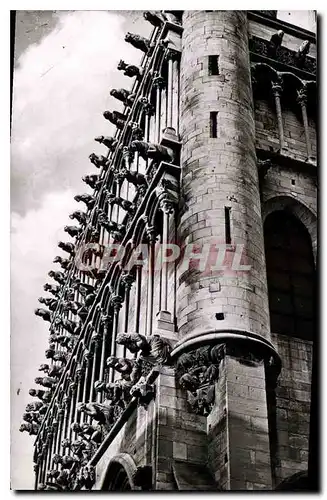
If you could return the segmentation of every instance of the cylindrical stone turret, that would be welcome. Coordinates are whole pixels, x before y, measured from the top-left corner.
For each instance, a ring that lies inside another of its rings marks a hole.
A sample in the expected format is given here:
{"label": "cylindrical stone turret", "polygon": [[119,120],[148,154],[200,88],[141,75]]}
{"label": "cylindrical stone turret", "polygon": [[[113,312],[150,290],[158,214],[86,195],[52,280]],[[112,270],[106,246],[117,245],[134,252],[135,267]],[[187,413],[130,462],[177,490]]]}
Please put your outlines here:
{"label": "cylindrical stone turret", "polygon": [[[202,259],[206,259],[206,251],[210,251],[205,271],[186,271],[186,261],[179,267],[177,277],[177,318],[180,340],[189,333],[226,328],[235,328],[254,332],[269,339],[269,316],[264,246],[255,145],[255,132],[249,58],[247,26],[247,13],[243,11],[185,11],[183,15],[183,47],[181,60],[181,135],[183,143],[182,152],[182,193],[185,203],[185,211],[180,219],[179,234],[183,245],[193,243],[200,247]],[[219,261],[228,244],[223,264],[228,267],[224,270],[214,270],[213,265],[220,267]],[[242,258],[239,264],[250,266],[248,270],[237,270],[240,253]],[[214,248],[215,244],[221,245],[218,256]]]}

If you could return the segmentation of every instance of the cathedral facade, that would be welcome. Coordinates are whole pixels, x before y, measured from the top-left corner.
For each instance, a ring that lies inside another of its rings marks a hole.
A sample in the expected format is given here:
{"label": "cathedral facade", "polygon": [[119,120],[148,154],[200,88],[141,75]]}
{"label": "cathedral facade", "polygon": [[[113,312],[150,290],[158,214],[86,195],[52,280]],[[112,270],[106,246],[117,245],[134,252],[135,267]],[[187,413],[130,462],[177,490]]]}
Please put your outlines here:
{"label": "cathedral facade", "polygon": [[70,241],[58,243],[62,253],[53,260],[60,267],[48,274],[54,281],[43,288],[49,293],[35,313],[49,323],[49,345],[20,428],[35,438],[34,466],[36,490],[177,490],[197,491],[230,490],[305,490],[316,488],[317,441],[316,265],[317,243],[316,66],[316,34],[278,18],[276,11],[151,11],[143,14],[153,27],[150,39],[128,32],[124,40],[143,53],[139,67],[121,60],[117,67],[126,77],[126,89],[113,89],[110,94],[123,103],[124,111],[104,110],[103,131],[107,120],[117,126],[114,137],[100,136],[94,139],[103,146],[103,155],[89,154],[93,172],[83,178],[88,192],[74,197],[82,206],[68,216],[74,223],[65,227]]}

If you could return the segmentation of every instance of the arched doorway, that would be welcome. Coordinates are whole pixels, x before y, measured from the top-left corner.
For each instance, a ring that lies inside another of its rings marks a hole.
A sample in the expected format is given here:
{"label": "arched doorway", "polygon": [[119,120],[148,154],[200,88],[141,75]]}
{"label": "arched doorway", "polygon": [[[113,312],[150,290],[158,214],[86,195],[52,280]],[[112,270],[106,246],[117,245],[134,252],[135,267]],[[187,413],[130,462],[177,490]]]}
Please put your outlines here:
{"label": "arched doorway", "polygon": [[315,335],[316,297],[316,277],[311,238],[306,228],[295,215],[285,210],[278,210],[269,214],[265,220],[264,229],[267,275],[271,328],[271,332],[301,338],[305,340],[313,340]]}
{"label": "arched doorway", "polygon": [[126,453],[120,453],[111,459],[108,465],[100,486],[101,491],[122,491],[141,490],[136,481],[138,469],[132,457]]}

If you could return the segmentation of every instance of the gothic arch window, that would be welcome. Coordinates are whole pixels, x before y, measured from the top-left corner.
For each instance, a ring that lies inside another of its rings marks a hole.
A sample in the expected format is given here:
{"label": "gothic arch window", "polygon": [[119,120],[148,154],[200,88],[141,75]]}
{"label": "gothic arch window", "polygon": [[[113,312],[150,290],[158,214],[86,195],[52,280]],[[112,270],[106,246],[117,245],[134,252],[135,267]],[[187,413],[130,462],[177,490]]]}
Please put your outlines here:
{"label": "gothic arch window", "polygon": [[112,491],[131,491],[131,488],[129,480],[126,472],[123,466],[119,464],[115,464],[115,467],[113,468],[111,476],[109,482],[108,480],[107,490]]}
{"label": "gothic arch window", "polygon": [[316,285],[314,261],[310,237],[304,225],[290,212],[283,210],[279,210],[268,215],[264,224],[265,247],[271,328],[272,332],[296,337],[308,340],[313,340],[315,329],[315,305]]}

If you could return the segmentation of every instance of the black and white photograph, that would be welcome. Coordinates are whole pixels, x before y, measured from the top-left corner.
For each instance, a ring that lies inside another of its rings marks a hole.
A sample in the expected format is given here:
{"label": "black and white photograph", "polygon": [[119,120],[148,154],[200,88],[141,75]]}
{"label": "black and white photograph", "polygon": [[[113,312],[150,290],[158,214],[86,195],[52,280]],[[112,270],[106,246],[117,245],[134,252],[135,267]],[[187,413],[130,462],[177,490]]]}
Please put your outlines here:
{"label": "black and white photograph", "polygon": [[94,10],[11,10],[10,199],[10,489],[15,491],[78,492],[108,491],[121,492],[238,492],[259,491],[320,492],[320,347],[318,270],[319,256],[318,156],[319,92],[317,79],[319,16],[314,10]]}

